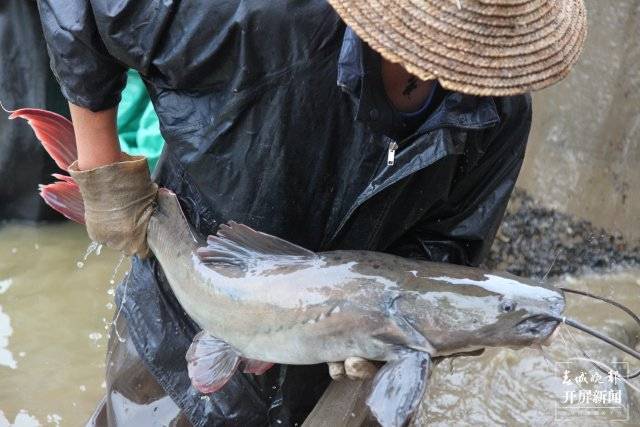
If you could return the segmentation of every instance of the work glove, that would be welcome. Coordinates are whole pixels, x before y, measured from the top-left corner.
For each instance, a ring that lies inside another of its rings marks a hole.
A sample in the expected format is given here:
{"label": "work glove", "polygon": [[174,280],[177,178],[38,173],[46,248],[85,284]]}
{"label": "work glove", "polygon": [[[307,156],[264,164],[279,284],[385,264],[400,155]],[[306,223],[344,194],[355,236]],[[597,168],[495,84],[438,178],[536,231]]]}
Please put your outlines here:
{"label": "work glove", "polygon": [[343,362],[328,362],[329,369],[329,373],[332,379],[339,380],[345,377],[345,376],[353,380],[362,380],[372,378],[376,373],[378,369],[378,365],[376,363],[360,357],[349,357]]}
{"label": "work glove", "polygon": [[149,251],[146,241],[147,224],[153,212],[153,206],[158,190],[157,185],[151,181],[146,159],[142,156],[131,156],[124,154],[122,161],[88,170],[79,170],[76,162],[70,165],[69,172],[79,186],[84,201],[86,229],[92,240],[129,255],[147,256]]}

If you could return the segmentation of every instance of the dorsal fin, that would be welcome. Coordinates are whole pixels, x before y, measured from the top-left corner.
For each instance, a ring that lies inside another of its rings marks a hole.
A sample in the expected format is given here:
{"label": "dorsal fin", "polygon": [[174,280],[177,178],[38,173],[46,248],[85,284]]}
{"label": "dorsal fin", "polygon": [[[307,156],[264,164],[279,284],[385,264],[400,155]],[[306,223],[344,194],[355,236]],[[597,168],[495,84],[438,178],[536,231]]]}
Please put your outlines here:
{"label": "dorsal fin", "polygon": [[207,246],[198,249],[197,254],[203,262],[214,264],[219,263],[236,265],[243,268],[257,261],[285,256],[306,258],[315,257],[315,253],[311,251],[280,238],[264,233],[256,231],[245,225],[230,220],[227,224],[222,224],[216,235],[210,235],[207,239]]}

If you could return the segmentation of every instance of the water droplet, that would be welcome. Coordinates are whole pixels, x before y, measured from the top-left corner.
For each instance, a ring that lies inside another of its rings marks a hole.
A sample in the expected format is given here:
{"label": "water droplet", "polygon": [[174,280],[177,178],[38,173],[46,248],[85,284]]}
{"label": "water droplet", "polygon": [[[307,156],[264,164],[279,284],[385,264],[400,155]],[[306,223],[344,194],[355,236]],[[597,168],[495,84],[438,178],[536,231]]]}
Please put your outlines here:
{"label": "water droplet", "polygon": [[112,285],[116,284],[115,283],[115,280],[111,279],[109,283]]}
{"label": "water droplet", "polygon": [[110,302],[106,304],[105,307],[110,310],[114,308],[112,307],[114,307],[112,303],[110,303]]}
{"label": "water droplet", "polygon": [[89,334],[89,339],[96,341],[102,338],[102,334],[98,332],[93,332]]}
{"label": "water droplet", "polygon": [[105,389],[106,387],[106,383],[104,380],[101,384],[101,388]]}
{"label": "water droplet", "polygon": [[26,356],[26,352],[22,351],[17,354],[21,357],[25,357]]}
{"label": "water droplet", "polygon": [[276,421],[278,424],[282,424],[282,421],[280,419],[276,419]]}
{"label": "water droplet", "polygon": [[86,392],[86,386],[84,385],[80,385],[79,387],[80,391],[84,392],[85,390]]}
{"label": "water droplet", "polygon": [[84,256],[84,260],[86,260],[90,254],[94,252],[101,246],[100,243],[93,241],[92,241],[87,248],[86,252]]}
{"label": "water droplet", "polygon": [[18,251],[18,249],[14,247],[14,248],[11,249],[12,254],[16,254]]}
{"label": "water droplet", "polygon": [[61,420],[62,422],[62,418],[60,415],[56,414],[49,414],[46,416],[47,422],[47,423],[51,424],[55,424],[56,426],[60,426]]}
{"label": "water droplet", "polygon": [[34,246],[35,250],[39,250],[40,247],[39,244],[35,243]]}
{"label": "water droplet", "polygon": [[110,295],[114,295],[115,291],[114,288],[110,288],[107,290],[107,294]]}
{"label": "water droplet", "polygon": [[80,261],[79,260],[76,264],[78,269],[82,269],[84,266],[84,262]]}

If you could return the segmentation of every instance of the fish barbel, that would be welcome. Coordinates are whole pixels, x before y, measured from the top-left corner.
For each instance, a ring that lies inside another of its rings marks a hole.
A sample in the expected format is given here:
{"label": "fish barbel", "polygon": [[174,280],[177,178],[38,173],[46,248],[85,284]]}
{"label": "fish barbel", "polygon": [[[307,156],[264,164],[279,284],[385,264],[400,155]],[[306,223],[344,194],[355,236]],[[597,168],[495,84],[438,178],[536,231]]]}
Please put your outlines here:
{"label": "fish barbel", "polygon": [[[342,361],[352,356],[386,362],[377,373],[367,403],[382,426],[401,426],[413,414],[425,392],[432,358],[492,347],[518,348],[546,342],[556,328],[565,306],[564,294],[553,287],[504,273],[492,273],[480,269],[404,258],[380,252],[344,250],[316,253],[284,240],[233,222],[221,226],[216,235],[205,237],[195,233],[183,213],[176,194],[161,188],[147,231],[148,245],[158,260],[179,303],[203,330],[195,338],[186,356],[188,371],[194,386],[206,394],[221,389],[237,369],[256,374],[263,373],[275,363],[302,365]],[[11,114],[29,119],[46,148],[64,170],[75,158],[75,139],[69,122],[61,116],[35,109],[23,109]],[[70,177],[56,175],[62,182],[41,186],[41,194],[50,205],[76,221],[83,219],[83,205],[77,186]]]}

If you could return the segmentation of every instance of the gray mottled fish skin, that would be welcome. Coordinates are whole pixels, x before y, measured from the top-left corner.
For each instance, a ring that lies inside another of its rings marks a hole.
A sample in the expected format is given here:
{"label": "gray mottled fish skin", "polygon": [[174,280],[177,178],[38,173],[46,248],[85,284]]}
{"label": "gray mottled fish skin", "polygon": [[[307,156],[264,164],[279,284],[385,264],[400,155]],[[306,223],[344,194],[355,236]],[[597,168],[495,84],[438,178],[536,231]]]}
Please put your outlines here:
{"label": "gray mottled fish skin", "polygon": [[284,364],[309,364],[342,360],[354,356],[383,361],[393,360],[405,348],[423,351],[432,356],[440,356],[492,346],[521,347],[544,342],[556,328],[557,321],[545,319],[545,315],[561,315],[564,309],[564,296],[554,288],[506,274],[493,274],[478,269],[412,260],[381,253],[361,251],[335,251],[306,256],[282,256],[259,259],[244,271],[233,265],[218,264],[209,265],[201,261],[195,250],[206,244],[194,237],[175,197],[170,192],[160,192],[158,207],[149,224],[148,244],[158,259],[177,298],[184,309],[204,330],[228,343],[248,358]]}

